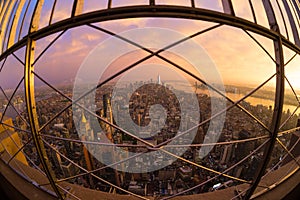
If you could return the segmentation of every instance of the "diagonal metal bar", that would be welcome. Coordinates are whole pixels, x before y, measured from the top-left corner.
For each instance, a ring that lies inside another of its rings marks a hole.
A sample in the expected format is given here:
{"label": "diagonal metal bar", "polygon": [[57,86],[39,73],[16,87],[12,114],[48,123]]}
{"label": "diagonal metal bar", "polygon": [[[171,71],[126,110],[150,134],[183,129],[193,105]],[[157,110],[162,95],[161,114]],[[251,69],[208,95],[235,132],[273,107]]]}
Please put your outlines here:
{"label": "diagonal metal bar", "polygon": [[290,3],[292,1],[293,5],[295,9],[295,14],[298,18],[299,20],[300,18],[300,5],[299,0],[295,0],[290,0]]}
{"label": "diagonal metal bar", "polygon": [[[27,154],[24,154],[24,155],[28,161],[32,164],[32,166],[40,172],[41,172],[42,175],[46,176],[44,172],[35,164]],[[1,144],[3,143],[0,143],[3,147],[4,149],[5,147]],[[10,162],[7,162],[7,164],[8,166]],[[28,176],[27,176],[28,178],[30,177]]]}
{"label": "diagonal metal bar", "polygon": [[46,134],[42,134],[41,136],[45,138],[49,138],[57,140],[73,142],[85,144],[90,145],[98,145],[107,146],[124,147],[137,147],[141,148],[146,147],[148,146],[142,145],[126,144],[118,144],[110,143],[106,143],[91,141],[86,141],[77,139],[73,139],[61,137],[54,136]]}
{"label": "diagonal metal bar", "polygon": [[64,191],[65,194],[68,194],[74,198],[74,199],[81,200],[81,199],[72,193],[68,190],[64,188],[65,187],[58,185],[60,184],[55,184],[63,191]]}
{"label": "diagonal metal bar", "polygon": [[300,163],[298,161],[295,157],[290,151],[281,141],[277,136],[276,140],[289,155],[290,156],[291,156],[293,160],[297,163],[298,167],[300,167]]}
{"label": "diagonal metal bar", "polygon": [[25,66],[25,64],[19,57],[14,54],[16,53],[12,53],[12,54],[16,59],[17,60],[24,66]]}
{"label": "diagonal metal bar", "polygon": [[0,72],[1,72],[6,62],[7,58],[6,56],[5,58],[2,64],[1,63]]}
{"label": "diagonal metal bar", "polygon": [[20,40],[24,24],[26,15],[27,15],[28,10],[32,0],[28,0],[28,2],[24,13],[22,18],[20,27],[18,37],[18,42]]}
{"label": "diagonal metal bar", "polygon": [[90,24],[87,25],[97,30],[101,31],[117,38],[124,41],[145,51],[156,56],[166,50],[178,45],[179,44],[191,39],[197,36],[207,32],[213,30],[222,26],[222,24],[218,24],[205,29],[195,33],[191,35],[177,41],[155,52],[133,41],[121,36],[106,29]]}
{"label": "diagonal metal bar", "polygon": [[[3,120],[4,116],[5,115],[7,110],[9,106],[10,105],[14,106],[11,104],[11,102],[17,91],[22,82],[23,82],[24,78],[23,76],[17,85],[9,99],[7,99],[8,101],[8,103],[4,110],[2,114],[2,116],[0,120],[1,121]],[[0,85],[0,88],[5,97],[7,97],[7,96],[4,91],[2,87]]]}
{"label": "diagonal metal bar", "polygon": [[289,0],[291,6],[294,14],[297,21],[298,27],[300,27],[300,26],[299,15],[298,17],[297,12],[294,6],[294,5],[291,0]]}
{"label": "diagonal metal bar", "polygon": [[26,2],[26,0],[19,0],[18,3],[18,5],[12,21],[11,28],[8,39],[7,48],[8,49],[14,45],[16,41],[16,35],[18,27],[18,26],[22,12],[23,9]]}
{"label": "diagonal metal bar", "polygon": [[253,17],[254,23],[258,24],[257,23],[257,19],[255,13],[255,11],[253,5],[252,0],[248,0],[251,10],[252,15]]}
{"label": "diagonal metal bar", "polygon": [[[253,155],[257,153],[268,141],[270,139],[267,139],[267,140],[255,149],[248,155],[236,163],[219,174],[199,184],[185,190],[168,197],[161,199],[164,200],[171,199],[171,198],[184,194],[202,186],[205,184],[206,184],[221,176],[230,171],[236,167],[241,164]],[[267,188],[267,186],[260,186],[263,187]]]}
{"label": "diagonal metal bar", "polygon": [[295,128],[294,128],[284,131],[282,131],[278,133],[278,137],[288,134],[290,134],[296,131],[300,131],[300,126]]}
{"label": "diagonal metal bar", "polygon": [[[29,161],[35,169],[36,169],[41,172],[43,172],[43,176],[44,175],[46,174],[33,162],[35,161],[32,161],[30,157],[26,154],[23,155],[26,157],[27,161]],[[15,161],[15,160],[12,159],[12,161],[16,162]],[[10,165],[12,164],[8,163],[6,163]]]}
{"label": "diagonal metal bar", "polygon": [[[86,141],[73,139],[61,137],[54,136],[46,134],[42,134],[42,137],[65,141],[80,143],[84,144],[95,145],[111,146],[122,147],[132,147],[147,148],[147,146],[143,145],[124,144],[105,143],[90,141]],[[189,144],[175,145],[168,145],[167,147],[189,147],[200,147],[211,146],[222,145],[235,144],[249,142],[264,139],[269,138],[268,134],[264,136],[262,136],[251,138],[239,140],[237,140],[225,142],[207,143],[203,144],[193,144],[187,145]]]}
{"label": "diagonal metal bar", "polygon": [[300,103],[294,110],[292,114],[283,122],[279,128],[280,131],[286,123],[292,118],[300,107]]}
{"label": "diagonal metal bar", "polygon": [[[6,128],[6,127],[4,127],[5,131],[4,131],[8,137],[9,139],[10,137],[10,139],[17,148],[19,146],[17,142],[15,140],[11,135],[12,134],[8,133],[9,131],[10,130]],[[20,169],[23,173],[25,175],[28,177],[30,177],[23,171],[22,167],[21,169],[16,161],[15,163]],[[3,146],[7,152],[10,157],[13,157],[11,155],[4,145]],[[1,143],[2,145],[2,140]],[[24,155],[26,156],[25,153]]]}
{"label": "diagonal metal bar", "polygon": [[[276,163],[271,169],[272,170],[268,170],[268,171],[262,178],[266,177],[267,175],[273,171],[287,158],[288,154],[285,154],[283,158]],[[300,138],[298,138],[294,145],[290,148],[290,151],[292,151],[298,144],[300,140]]]}
{"label": "diagonal metal bar", "polygon": [[135,135],[123,129],[111,122],[101,117],[90,110],[86,108],[80,104],[77,103],[76,105],[88,112],[89,114],[97,118],[98,119],[99,119],[106,124],[110,125],[110,127],[112,127],[118,130],[135,139],[145,144],[150,147],[154,147],[155,146],[151,143],[143,139],[142,139]]}
{"label": "diagonal metal bar", "polygon": [[8,124],[1,122],[0,123],[1,124],[4,126],[6,126],[12,128],[16,130],[30,134],[31,134],[31,132],[27,130],[24,130],[14,126],[12,126]]}
{"label": "diagonal metal bar", "polygon": [[179,147],[201,147],[212,146],[221,145],[236,144],[250,142],[258,140],[260,140],[265,139],[270,137],[267,135],[263,136],[262,136],[251,138],[239,140],[236,140],[224,142],[209,143],[197,144],[192,144],[188,145],[188,144],[177,145],[167,144],[169,145],[165,147],[167,148],[171,147],[172,148],[177,147],[181,148]]}
{"label": "diagonal metal bar", "polygon": [[37,166],[33,160],[28,156],[25,154],[25,155],[27,159],[32,165],[34,168],[34,169],[38,169],[36,170],[42,174],[42,175],[46,177],[46,175],[44,171],[38,166]]}
{"label": "diagonal metal bar", "polygon": [[237,195],[231,198],[230,200],[241,200],[243,195],[245,195],[245,193],[250,189],[249,188],[245,189],[245,190],[241,192],[237,192]]}
{"label": "diagonal metal bar", "polygon": [[[25,154],[26,157],[28,161],[32,164],[33,168],[38,169],[36,170],[44,176],[46,176],[46,175],[32,160]],[[25,179],[33,184],[36,184],[35,180],[34,182],[28,175],[27,177],[22,174],[14,169],[14,168],[10,166],[14,171],[22,177],[25,178]],[[54,196],[53,192],[48,189],[47,189],[43,187],[39,184],[36,185],[40,187],[40,189],[41,189],[47,192],[48,193],[53,194],[53,196]]]}
{"label": "diagonal metal bar", "polygon": [[52,7],[50,16],[48,25],[51,25],[53,17],[54,11],[56,7],[57,0],[54,0],[53,6]]}
{"label": "diagonal metal bar", "polygon": [[[0,141],[0,144],[5,151],[7,151],[5,147],[2,143],[2,141]],[[0,156],[5,152],[1,151],[0,154]],[[4,159],[0,157],[2,160]]]}
{"label": "diagonal metal bar", "polygon": [[67,31],[67,29],[63,31],[50,42],[44,49],[37,57],[33,63],[32,65],[35,65],[37,62],[49,48]]}
{"label": "diagonal metal bar", "polygon": [[5,29],[5,33],[3,33],[4,39],[3,37],[3,42],[2,49],[7,49],[9,45],[9,40],[10,34],[12,30],[12,27],[13,21],[16,15],[16,10],[19,3],[18,1],[15,1],[11,11],[10,10],[9,18],[7,22],[9,22],[9,23],[5,25],[7,26],[2,28],[4,29],[0,31],[4,31]]}
{"label": "diagonal metal bar", "polygon": [[[294,161],[294,160],[290,162],[289,170],[288,168],[285,172],[285,174],[281,174],[280,178],[278,178],[276,183],[275,183],[268,187],[271,188],[273,188],[277,186],[283,182],[288,178],[292,176],[296,172],[300,169],[299,165]],[[298,157],[296,159],[299,163],[300,159],[299,157]],[[256,195],[255,193],[254,197]]]}
{"label": "diagonal metal bar", "polygon": [[264,47],[254,36],[247,31],[248,30],[243,29],[246,34],[253,40],[254,40],[256,44],[258,44],[263,51],[271,58],[274,63],[276,63],[275,59],[272,57],[272,56]]}
{"label": "diagonal metal bar", "polygon": [[[25,124],[29,126],[29,124],[20,113],[10,101],[10,105],[18,115]],[[0,85],[0,89],[1,91],[5,97],[8,102],[9,100],[9,99],[6,94],[2,87]],[[2,117],[3,119],[4,114]]]}
{"label": "diagonal metal bar", "polygon": [[0,51],[1,53],[6,50],[5,47],[6,47],[5,45],[7,41],[8,38],[6,37],[9,30],[10,23],[12,18],[14,14],[14,10],[16,6],[17,2],[16,0],[12,1],[6,1],[9,2],[7,7],[4,13],[3,14],[5,15],[0,14],[0,22],[1,28],[0,26],[1,31],[0,38]]}
{"label": "diagonal metal bar", "polygon": [[[34,169],[35,169],[41,174],[46,177],[46,175],[44,171],[33,162],[35,161],[32,161],[30,157],[25,154],[23,155],[25,155],[27,160],[31,163]],[[47,193],[51,193],[53,192],[48,189],[44,188],[43,188],[42,184],[37,184],[37,186],[38,186],[43,190],[49,192]],[[29,181],[31,181],[33,183],[31,178],[28,176]],[[35,180],[34,183],[36,184]]]}
{"label": "diagonal metal bar", "polygon": [[14,155],[12,155],[12,156],[8,161],[7,163],[9,164],[15,157],[18,153],[22,151],[33,139],[32,137],[30,138],[29,139],[26,143],[22,145],[23,146],[19,148],[17,152],[16,151]]}
{"label": "diagonal metal bar", "polygon": [[2,25],[2,21],[4,17],[4,15],[7,11],[7,9],[9,5],[10,2],[8,1],[4,2],[3,0],[1,3],[2,8],[1,6],[0,15],[0,20]]}
{"label": "diagonal metal bar", "polygon": [[140,157],[139,156],[144,154],[145,153],[147,152],[141,152],[143,153],[139,153],[129,157],[123,160],[116,162],[113,163],[109,165],[105,165],[105,166],[94,170],[79,174],[69,177],[57,180],[56,183],[57,183],[69,180],[75,178],[86,175],[91,175],[89,174],[94,173],[107,168],[112,167],[114,166],[130,160],[136,157]]}
{"label": "diagonal metal bar", "polygon": [[283,65],[286,66],[297,56],[297,53],[296,53]]}
{"label": "diagonal metal bar", "polygon": [[285,17],[284,17],[282,9],[278,1],[279,0],[276,0],[276,3],[279,9],[281,17],[282,17],[282,22],[283,20],[285,30],[287,37],[288,41],[289,40],[289,36],[287,28],[286,21]]}
{"label": "diagonal metal bar", "polygon": [[191,161],[184,158],[176,155],[164,149],[164,147],[163,147],[159,149],[161,151],[184,162],[194,166],[198,168],[200,168],[213,173],[216,174],[229,178],[233,180],[235,180],[242,183],[246,183],[251,184],[251,181],[247,181],[230,175],[226,174],[222,174],[222,173],[207,167],[203,166]]}
{"label": "diagonal metal bar", "polygon": [[[280,180],[271,185],[267,188],[260,191],[254,194],[251,198],[252,199],[257,199],[257,197],[259,197],[266,192],[269,191],[274,188],[278,186],[292,176],[297,172],[299,171],[300,167],[298,166],[293,170],[294,167],[292,165],[287,172],[287,175],[283,176],[279,179]],[[245,193],[248,189],[245,191],[244,191]]]}
{"label": "diagonal metal bar", "polygon": [[[141,199],[148,200],[149,200],[149,199],[142,196],[136,194],[124,189],[109,182],[99,177],[92,173],[91,174],[92,176],[101,181],[117,189],[126,193],[134,196]],[[42,139],[43,141],[46,145],[57,153],[65,159],[67,160],[74,165],[80,169],[86,172],[88,172],[88,170],[87,170],[70,159],[56,149],[47,142],[46,140]]]}
{"label": "diagonal metal bar", "polygon": [[[289,178],[295,174],[300,168],[298,165],[297,167],[297,163],[293,163],[289,168],[289,169],[285,171],[287,173],[280,175],[282,176],[278,177],[276,182],[269,185],[264,189],[260,190],[256,193],[251,196],[251,200],[254,199],[260,198],[264,193],[269,192],[273,189],[278,186],[284,182]],[[249,187],[242,192],[237,195],[230,200],[237,200],[237,197],[239,197],[243,195],[243,194],[249,190]],[[268,172],[265,176],[271,172],[272,171],[268,171]],[[300,158],[296,159],[299,160],[299,159]]]}
{"label": "diagonal metal bar", "polygon": [[288,18],[287,21],[289,22],[289,26],[292,32],[291,36],[292,35],[293,35],[294,43],[298,46],[300,46],[300,43],[298,29],[296,27],[296,23],[293,16],[292,12],[290,8],[290,5],[288,4],[288,0],[282,0],[283,5],[286,12],[287,18]]}
{"label": "diagonal metal bar", "polygon": [[[29,177],[25,171],[21,168],[18,162],[14,160],[14,162],[15,166],[11,167],[18,171],[22,174],[27,177]],[[4,147],[6,146],[2,144],[2,140],[0,143],[2,147],[6,152],[9,157],[11,157],[11,156],[8,151],[7,147]],[[8,165],[5,161],[5,159],[1,158],[4,162]]]}
{"label": "diagonal metal bar", "polygon": [[293,93],[298,103],[299,104],[300,104],[300,100],[299,100],[298,96],[295,91],[294,88],[286,76],[285,77],[284,75],[285,79],[289,85],[292,90]]}

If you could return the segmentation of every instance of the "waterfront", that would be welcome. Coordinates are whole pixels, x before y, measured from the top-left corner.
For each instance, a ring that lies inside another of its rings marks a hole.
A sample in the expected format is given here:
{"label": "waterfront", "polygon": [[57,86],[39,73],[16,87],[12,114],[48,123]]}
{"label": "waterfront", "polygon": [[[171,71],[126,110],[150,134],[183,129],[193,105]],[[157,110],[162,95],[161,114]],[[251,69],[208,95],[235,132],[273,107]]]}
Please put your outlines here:
{"label": "waterfront", "polygon": [[[249,103],[253,106],[254,106],[260,105],[265,106],[269,108],[271,105],[273,110],[274,107],[275,97],[275,94],[273,100],[271,98],[267,98],[262,96],[262,98],[251,96],[247,97],[244,101]],[[237,92],[239,91],[238,86],[231,86],[230,85],[231,89],[233,87],[234,89],[226,92],[226,96],[230,98],[231,100],[236,101],[237,101],[242,98],[246,95],[246,92],[240,93],[242,92]],[[297,106],[285,103],[283,106],[283,112],[289,112],[293,113]],[[201,94],[207,94],[205,95],[220,97],[220,95],[215,93],[211,94],[209,94],[209,90],[205,89],[197,88],[196,93]],[[196,87],[193,85],[188,85],[181,83],[177,83],[177,88],[179,88],[182,90],[187,90],[186,88]],[[298,109],[296,113],[297,114],[299,115],[300,113],[300,109]],[[224,86],[226,87],[225,88],[229,87],[229,86]],[[295,103],[297,103],[296,100],[295,98]],[[235,92],[230,92],[232,91],[237,91]],[[175,81],[171,81],[169,82],[173,82]]]}

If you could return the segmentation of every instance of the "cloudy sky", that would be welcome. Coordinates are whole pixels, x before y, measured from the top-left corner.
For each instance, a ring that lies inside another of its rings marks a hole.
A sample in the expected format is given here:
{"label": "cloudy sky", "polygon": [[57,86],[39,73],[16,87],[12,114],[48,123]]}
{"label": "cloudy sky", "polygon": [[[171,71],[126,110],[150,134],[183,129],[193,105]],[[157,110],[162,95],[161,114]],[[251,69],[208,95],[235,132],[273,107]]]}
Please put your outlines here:
{"label": "cloudy sky", "polygon": [[[190,50],[186,48],[184,53],[188,56],[177,54],[175,48],[161,54],[161,55],[190,70],[195,62],[199,64],[206,62],[204,58],[210,58],[225,84],[241,84],[249,86],[257,86],[275,73],[273,42],[254,33],[250,33],[256,40],[260,42],[269,53],[271,58],[242,30],[224,25],[213,30],[195,37],[191,41],[199,46],[203,51],[199,52]],[[105,75],[109,76],[149,54],[122,42],[115,46],[109,45],[104,41],[112,40],[111,36],[88,26],[83,26],[68,30],[57,40],[37,62],[35,67],[37,73],[48,81],[54,84],[73,83],[80,67],[86,63],[93,51],[98,48],[104,48],[107,55],[116,55],[110,62],[104,61],[106,57],[99,55],[97,62],[101,68],[107,68]],[[159,18],[135,18],[96,23],[94,25],[118,34],[139,29],[152,27],[168,29],[178,33],[185,37],[215,25],[209,22],[192,20]],[[10,56],[0,74],[0,83],[4,88],[14,87],[22,77],[23,68],[14,57]],[[156,43],[163,45],[173,42],[169,35],[157,37],[156,35],[143,34],[136,38],[129,38],[137,42],[146,41],[143,45],[156,50]],[[72,0],[61,0],[57,2],[52,23],[70,16]],[[295,87],[300,88],[300,80],[297,76],[300,62],[299,54],[286,67],[286,75]],[[233,4],[237,16],[253,21],[248,1],[233,0]],[[221,0],[195,0],[196,6],[218,11],[222,11]],[[253,1],[258,23],[263,26],[269,26],[261,1]],[[89,0],[84,4],[83,13],[103,8],[107,5],[107,1]],[[51,8],[54,0],[45,2],[43,7],[42,16],[40,20],[40,28],[48,25]],[[37,41],[36,56],[58,35],[58,33]],[[149,0],[113,0],[112,7],[134,4],[147,4]],[[156,0],[157,5],[169,3],[189,6],[190,0]],[[166,66],[173,70],[172,65],[154,57],[141,64],[155,63]],[[286,35],[282,20],[277,19],[283,34],[293,40],[290,27]],[[155,75],[160,74],[163,79],[173,79],[165,72],[155,72],[150,69],[146,72]],[[289,60],[295,53],[284,48],[285,63]],[[116,56],[117,49],[129,47],[127,52]],[[24,48],[15,53],[22,59],[24,55]],[[273,4],[277,16],[280,16],[277,5]],[[268,86],[274,86],[276,80],[272,80]],[[15,77],[9,80],[5,77]],[[135,76],[141,78],[142,74]],[[36,85],[41,83],[37,80]]]}

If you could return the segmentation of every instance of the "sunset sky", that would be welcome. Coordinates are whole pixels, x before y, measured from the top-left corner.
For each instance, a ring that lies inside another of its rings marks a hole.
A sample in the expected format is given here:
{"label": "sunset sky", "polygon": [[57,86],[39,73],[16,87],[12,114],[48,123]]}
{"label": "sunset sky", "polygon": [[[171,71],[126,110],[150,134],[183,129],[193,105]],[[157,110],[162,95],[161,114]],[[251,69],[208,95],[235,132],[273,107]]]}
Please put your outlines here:
{"label": "sunset sky", "polygon": [[[198,36],[192,40],[204,50],[214,63],[218,70],[225,84],[240,84],[250,86],[257,86],[275,73],[275,65],[271,58],[242,30],[224,25],[211,31]],[[111,36],[87,26],[81,26],[67,31],[41,58],[36,65],[36,72],[51,83],[56,84],[73,83],[77,72],[84,60],[94,48],[110,38]],[[132,30],[137,28],[156,27],[169,29],[178,32],[184,36],[187,36],[215,25],[214,23],[193,20],[158,18],[138,18],[134,19],[127,19],[104,22],[93,24],[100,27],[119,34],[125,31]],[[18,80],[22,77],[23,68],[11,55],[7,60],[3,70],[0,74],[0,83],[2,87],[7,88],[16,86]],[[298,54],[286,67],[286,75],[295,87],[300,89],[299,69],[300,57]],[[139,52],[130,54],[133,56],[121,56],[116,60],[110,62],[116,66],[109,66],[112,74],[115,69],[122,68],[126,64],[132,63],[149,53]],[[57,1],[53,22],[66,18],[70,16],[72,0]],[[250,8],[248,1],[233,0],[233,4],[237,16],[253,21]],[[221,0],[195,0],[197,6],[218,11],[222,11]],[[258,23],[264,26],[268,26],[267,19],[261,2],[253,1],[254,6]],[[44,27],[48,24],[51,8],[54,1],[46,1],[42,13],[42,17],[40,20],[40,27]],[[84,12],[87,12],[103,8],[107,5],[106,1],[91,0],[84,5]],[[273,42],[253,33],[249,33],[259,41],[274,59]],[[149,0],[113,0],[112,7],[134,4],[147,4]],[[36,56],[54,39],[57,34],[55,34],[37,41]],[[170,48],[170,51],[162,54],[177,63],[186,66],[188,65],[180,55],[175,55]],[[190,6],[190,0],[156,0],[156,4],[162,4],[169,3]],[[287,62],[295,53],[288,50],[284,49],[285,62]],[[24,58],[24,48],[15,53],[22,59]],[[286,35],[282,25],[283,21],[279,20],[280,30]],[[155,62],[165,64],[158,59],[154,58],[148,62]],[[280,11],[272,1],[277,17]],[[146,39],[154,42],[160,38],[150,38],[148,34]],[[115,49],[110,47],[106,50],[114,54]],[[291,30],[288,28],[289,38],[293,40]],[[166,75],[161,74],[162,78],[167,79],[172,79]],[[269,85],[274,87],[275,81],[274,78]],[[199,61],[199,56],[195,54],[194,59]],[[16,77],[13,79],[8,79],[5,77]],[[99,63],[101,63],[101,57],[99,54]],[[37,79],[36,85],[40,84]]]}

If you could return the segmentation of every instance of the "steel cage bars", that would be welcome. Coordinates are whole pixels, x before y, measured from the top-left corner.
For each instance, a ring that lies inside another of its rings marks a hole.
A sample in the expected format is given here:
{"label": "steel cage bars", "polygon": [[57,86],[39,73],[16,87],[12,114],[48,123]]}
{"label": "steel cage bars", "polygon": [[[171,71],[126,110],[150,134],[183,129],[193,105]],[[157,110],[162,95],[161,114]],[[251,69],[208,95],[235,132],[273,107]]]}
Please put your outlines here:
{"label": "steel cage bars", "polygon": [[[0,12],[1,30],[0,45],[1,51],[0,60],[4,60],[11,54],[23,47],[26,47],[25,64],[25,68],[24,72],[25,78],[24,84],[27,109],[33,139],[45,173],[54,191],[59,199],[63,199],[64,197],[56,182],[44,148],[44,143],[39,132],[40,128],[36,109],[34,79],[34,66],[35,60],[34,56],[35,50],[35,41],[52,34],[72,28],[96,22],[107,21],[117,19],[145,17],[162,17],[192,19],[219,23],[224,24],[253,32],[273,40],[276,65],[276,86],[275,107],[272,118],[270,140],[266,146],[263,155],[264,159],[249,189],[244,197],[246,199],[250,199],[259,183],[265,171],[278,134],[283,105],[284,93],[284,79],[285,81],[284,69],[283,44],[300,55],[299,36],[296,27],[292,27],[292,31],[295,41],[290,41],[280,34],[279,29],[272,5],[269,0],[263,0],[263,4],[270,27],[269,29],[255,23],[239,18],[235,17],[235,12],[231,0],[222,0],[223,9],[224,13],[209,10],[195,7],[195,2],[191,0],[191,7],[176,6],[168,5],[156,5],[154,0],[149,0],[149,5],[139,6],[128,6],[112,8],[112,0],[108,1],[107,9],[82,14],[83,10],[84,0],[74,0],[70,17],[52,24],[49,21],[49,26],[39,29],[39,21],[44,1],[37,1],[33,13],[29,27],[28,34],[22,39],[15,42],[18,26],[18,22],[21,18],[22,9],[26,5],[25,0],[15,1],[7,1],[0,1]],[[297,25],[292,17],[291,10],[285,0],[284,0],[284,8],[288,14],[288,19],[291,25]],[[11,27],[7,27],[10,15],[13,11],[13,3],[18,3],[13,21]],[[300,19],[299,5],[298,1],[292,0],[295,7],[296,13]],[[254,19],[256,14],[251,6]],[[19,37],[23,26],[23,22],[19,31]],[[9,37],[5,45],[5,35]],[[29,5],[27,5],[26,13]],[[1,48],[5,46],[8,48]]]}
{"label": "steel cage bars", "polygon": [[284,91],[285,90],[284,83],[285,78],[284,71],[284,63],[282,43],[280,35],[279,27],[277,23],[274,11],[272,8],[270,1],[263,0],[263,4],[265,8],[266,14],[268,18],[270,29],[278,33],[277,40],[273,40],[274,46],[276,66],[276,90],[275,103],[272,121],[271,128],[272,132],[270,136],[271,139],[266,147],[264,152],[263,157],[264,162],[262,163],[260,168],[254,178],[254,181],[250,188],[246,193],[244,197],[246,199],[250,199],[261,179],[265,171],[270,159],[271,154],[275,144],[280,125],[282,109],[283,109]]}
{"label": "steel cage bars", "polygon": [[[35,42],[32,38],[28,37],[27,42],[25,58],[25,96],[27,107],[28,116],[30,124],[30,127],[34,143],[43,168],[46,175],[53,189],[56,194],[58,199],[64,199],[58,187],[55,182],[55,177],[54,175],[44,147],[44,144],[38,131],[39,127],[38,118],[36,108],[35,95],[34,93],[35,89],[34,82],[34,64]],[[30,23],[29,34],[37,30],[38,28],[41,12],[44,1],[38,1],[34,9],[32,18]]]}

